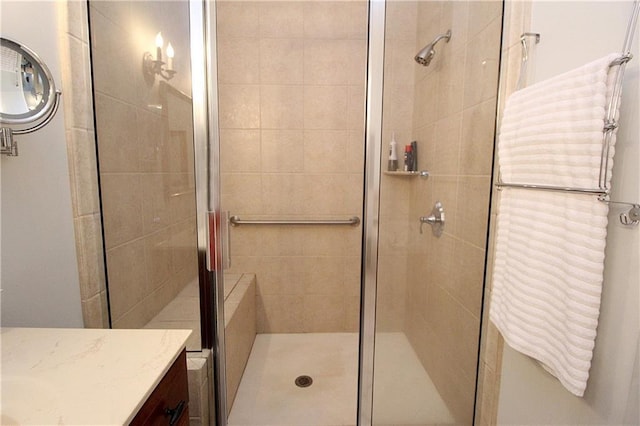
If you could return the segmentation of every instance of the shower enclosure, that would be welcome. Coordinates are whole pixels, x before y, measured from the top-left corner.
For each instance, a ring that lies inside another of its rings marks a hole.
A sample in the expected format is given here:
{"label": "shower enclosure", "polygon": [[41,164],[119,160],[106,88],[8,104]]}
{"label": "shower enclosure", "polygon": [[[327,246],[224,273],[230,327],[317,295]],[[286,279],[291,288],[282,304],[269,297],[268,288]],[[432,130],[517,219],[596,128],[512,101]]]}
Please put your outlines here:
{"label": "shower enclosure", "polygon": [[[96,122],[111,319],[112,327],[194,328],[188,350],[214,349],[218,424],[316,424],[320,425],[469,424],[473,421],[494,134],[502,12],[502,2],[227,1],[193,2],[90,2]],[[417,167],[388,171],[389,140],[396,139],[401,169],[405,147],[413,141]],[[429,216],[437,201],[444,207],[444,222]],[[431,232],[440,226],[440,237]]]}

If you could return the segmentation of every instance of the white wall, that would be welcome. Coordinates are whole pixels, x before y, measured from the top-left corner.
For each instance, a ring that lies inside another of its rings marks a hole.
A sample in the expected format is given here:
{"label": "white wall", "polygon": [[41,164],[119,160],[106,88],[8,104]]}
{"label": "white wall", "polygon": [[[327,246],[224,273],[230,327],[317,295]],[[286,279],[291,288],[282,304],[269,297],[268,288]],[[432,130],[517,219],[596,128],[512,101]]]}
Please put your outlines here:
{"label": "white wall", "polygon": [[[1,157],[1,273],[1,326],[83,327],[71,205],[71,197],[62,105],[53,121],[43,129],[32,134],[17,137],[19,148],[19,157]],[[61,83],[59,57],[56,2],[12,2],[3,0],[0,4],[1,35],[25,44],[34,51],[45,61],[52,73],[58,88]]]}
{"label": "white wall", "polygon": [[[638,357],[640,337],[640,227],[628,228],[619,224],[618,214],[628,208],[611,205],[610,212],[605,265],[605,275],[598,331],[588,386],[584,398],[574,397],[535,362],[505,346],[498,414],[498,424],[640,424],[638,409]],[[532,81],[538,81],[579,66],[613,51],[621,51],[632,6],[632,2],[555,2],[533,1],[530,30],[541,33],[541,43],[537,46],[532,71]],[[640,38],[637,30],[632,51],[634,56],[626,71],[612,185],[612,199],[636,202],[640,202],[640,157],[639,102]]]}

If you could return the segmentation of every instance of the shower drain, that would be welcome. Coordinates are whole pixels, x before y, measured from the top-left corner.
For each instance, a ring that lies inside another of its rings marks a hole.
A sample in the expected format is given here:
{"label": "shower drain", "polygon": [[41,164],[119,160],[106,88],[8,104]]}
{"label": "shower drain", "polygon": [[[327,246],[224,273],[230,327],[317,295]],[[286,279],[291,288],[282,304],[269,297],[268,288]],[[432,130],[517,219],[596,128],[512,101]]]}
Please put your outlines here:
{"label": "shower drain", "polygon": [[313,379],[309,376],[303,375],[296,377],[295,382],[296,386],[303,388],[308,387],[313,383]]}

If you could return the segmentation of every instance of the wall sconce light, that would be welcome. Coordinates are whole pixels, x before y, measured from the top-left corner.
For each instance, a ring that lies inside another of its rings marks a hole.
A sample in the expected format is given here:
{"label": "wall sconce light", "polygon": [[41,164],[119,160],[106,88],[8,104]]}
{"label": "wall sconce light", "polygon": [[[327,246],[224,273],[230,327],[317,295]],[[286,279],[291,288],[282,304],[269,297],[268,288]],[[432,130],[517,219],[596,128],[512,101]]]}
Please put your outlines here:
{"label": "wall sconce light", "polygon": [[167,60],[166,64],[163,60],[163,51],[164,41],[160,31],[156,36],[155,40],[156,48],[156,58],[154,59],[153,55],[149,52],[145,52],[143,56],[143,71],[146,77],[153,81],[156,74],[161,76],[166,80],[171,80],[177,72],[173,68],[173,60],[175,52],[170,42],[168,43],[166,51]]}

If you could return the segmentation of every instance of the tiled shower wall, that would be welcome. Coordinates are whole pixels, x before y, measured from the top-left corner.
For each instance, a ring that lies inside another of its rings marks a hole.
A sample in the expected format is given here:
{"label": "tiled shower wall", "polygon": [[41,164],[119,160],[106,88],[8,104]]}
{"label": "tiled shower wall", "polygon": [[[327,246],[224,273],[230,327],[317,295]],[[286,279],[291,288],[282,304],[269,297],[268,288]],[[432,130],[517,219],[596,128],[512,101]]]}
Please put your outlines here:
{"label": "tiled shower wall", "polygon": [[[362,214],[366,53],[367,49],[367,3],[363,1],[335,2],[316,1],[272,2],[221,1],[217,3],[217,27],[222,189],[222,208],[243,219],[271,218],[278,219],[342,219]],[[230,229],[232,273],[256,273],[257,283],[257,330],[264,333],[357,331],[359,318],[360,254],[361,227],[329,226],[260,226],[243,225]]]}
{"label": "tiled shower wall", "polygon": [[[379,238],[376,322],[376,331],[381,332],[402,331],[405,323],[406,283],[408,275],[407,265],[409,250],[409,230],[407,225],[410,203],[410,190],[413,179],[422,179],[415,177],[382,174],[380,184]],[[401,169],[404,145],[411,143],[414,100],[414,73],[417,65],[414,61],[418,2],[388,2],[386,9],[385,48],[384,68],[382,170],[388,170],[389,143],[394,136],[397,143],[399,165]]]}
{"label": "tiled shower wall", "polygon": [[[436,46],[436,54],[429,67],[418,67],[416,73],[413,118],[413,138],[419,142],[419,161],[431,174],[427,180],[415,179],[411,182],[407,295],[406,334],[434,383],[457,421],[465,425],[472,422],[479,337],[485,250],[490,194],[502,16],[502,3],[498,1],[468,2],[418,2],[416,52],[438,35],[451,29],[452,35],[449,43],[442,41]],[[446,222],[444,234],[437,239],[426,226],[423,234],[419,233],[419,217],[428,215],[436,201],[441,201],[445,208]]]}
{"label": "tiled shower wall", "polygon": [[[90,3],[94,71],[95,105],[106,253],[112,321],[114,328],[138,328],[143,326],[155,315],[190,281],[197,277],[191,107],[190,99],[179,92],[190,94],[188,4],[184,2],[116,2],[99,1]],[[145,51],[155,52],[154,39],[159,30],[177,51],[174,61],[177,74],[167,85],[159,83],[159,76],[152,82],[145,80],[142,70],[142,56]]]}

